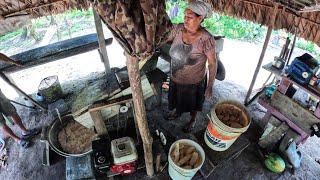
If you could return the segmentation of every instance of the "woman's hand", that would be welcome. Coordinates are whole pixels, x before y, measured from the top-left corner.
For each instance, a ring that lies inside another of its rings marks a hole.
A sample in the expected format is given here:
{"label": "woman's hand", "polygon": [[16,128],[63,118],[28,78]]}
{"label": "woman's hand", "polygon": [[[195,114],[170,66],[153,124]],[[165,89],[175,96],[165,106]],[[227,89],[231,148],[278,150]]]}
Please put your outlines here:
{"label": "woman's hand", "polygon": [[207,100],[211,98],[212,96],[212,86],[208,87],[207,87],[205,91],[205,99]]}

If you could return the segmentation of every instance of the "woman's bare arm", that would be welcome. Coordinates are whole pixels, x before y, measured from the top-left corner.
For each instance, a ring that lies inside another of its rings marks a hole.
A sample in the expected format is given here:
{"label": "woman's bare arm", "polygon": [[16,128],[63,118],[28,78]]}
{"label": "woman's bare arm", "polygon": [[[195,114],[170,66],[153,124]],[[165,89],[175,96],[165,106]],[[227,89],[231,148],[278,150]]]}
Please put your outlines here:
{"label": "woman's bare arm", "polygon": [[217,63],[215,51],[210,51],[212,52],[207,54],[208,63],[209,75],[208,84],[205,92],[205,96],[207,99],[211,97],[212,95],[212,87],[214,83],[217,70]]}

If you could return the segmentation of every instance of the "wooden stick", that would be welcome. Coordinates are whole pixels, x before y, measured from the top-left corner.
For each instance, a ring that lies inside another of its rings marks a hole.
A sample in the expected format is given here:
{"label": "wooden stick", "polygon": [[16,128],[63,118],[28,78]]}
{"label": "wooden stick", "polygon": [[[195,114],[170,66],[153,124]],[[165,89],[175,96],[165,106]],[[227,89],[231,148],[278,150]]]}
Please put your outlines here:
{"label": "wooden stick", "polygon": [[93,104],[89,106],[89,112],[92,112],[102,110],[102,109],[116,105],[118,105],[126,103],[132,101],[132,96],[130,93],[129,95],[121,96],[121,97],[109,100],[108,99],[106,100],[101,100],[97,101]]}
{"label": "wooden stick", "polygon": [[39,107],[41,109],[45,111],[46,110],[48,110],[40,104],[34,100],[23,91],[8,79],[8,78],[4,73],[0,71],[0,77],[7,83],[12,87],[18,92],[23,95],[23,96],[29,100],[35,105]]}
{"label": "wooden stick", "polygon": [[290,42],[290,40],[288,36],[286,39],[285,45],[283,47],[282,57],[281,55],[280,58],[284,58],[284,60],[287,53],[288,53],[288,49]]}
{"label": "wooden stick", "polygon": [[293,41],[293,42],[289,55],[287,59],[286,65],[288,65],[290,61],[293,51],[295,47],[297,35],[295,34]]}
{"label": "wooden stick", "polygon": [[43,3],[42,5],[36,4],[32,4],[35,5],[28,8],[23,9],[19,7],[19,10],[5,15],[1,15],[5,18],[8,17],[10,17],[19,13],[29,11],[35,9],[37,9],[45,7],[52,5],[54,5],[59,3],[63,3],[66,1],[64,0],[58,0],[60,1],[56,1],[48,3]]}
{"label": "wooden stick", "polygon": [[108,132],[103,119],[100,111],[92,111],[94,112],[90,112],[91,117],[94,123],[95,128],[97,132],[97,133],[99,136],[106,135],[109,137]]}
{"label": "wooden stick", "polygon": [[132,92],[133,102],[135,111],[135,115],[140,134],[143,142],[144,154],[146,168],[148,176],[153,176],[154,174],[153,159],[152,150],[152,146],[153,140],[149,130],[148,125],[145,108],[143,96],[142,91],[141,79],[139,71],[139,62],[137,58],[129,55],[125,55],[127,56],[127,61],[126,61],[128,72],[130,84]]}
{"label": "wooden stick", "polygon": [[106,46],[103,30],[102,26],[101,19],[97,11],[93,7],[93,13],[95,22],[96,32],[97,30],[97,35],[99,46],[99,51],[101,59],[104,64],[106,73],[109,73],[110,71],[110,65],[108,56]]}
{"label": "wooden stick", "polygon": [[166,162],[165,165],[160,168],[160,172],[161,172],[165,169],[168,164],[168,162]]}
{"label": "wooden stick", "polygon": [[156,157],[156,172],[159,172],[160,170],[161,154],[158,154]]}
{"label": "wooden stick", "polygon": [[277,13],[278,11],[278,4],[275,4],[273,12],[271,16],[270,23],[265,40],[261,54],[257,65],[254,73],[253,78],[252,80],[248,91],[244,102],[247,104],[253,89],[256,79],[260,70],[261,65],[263,61],[264,57],[269,41],[269,40],[271,36],[272,31],[274,27],[275,22]]}

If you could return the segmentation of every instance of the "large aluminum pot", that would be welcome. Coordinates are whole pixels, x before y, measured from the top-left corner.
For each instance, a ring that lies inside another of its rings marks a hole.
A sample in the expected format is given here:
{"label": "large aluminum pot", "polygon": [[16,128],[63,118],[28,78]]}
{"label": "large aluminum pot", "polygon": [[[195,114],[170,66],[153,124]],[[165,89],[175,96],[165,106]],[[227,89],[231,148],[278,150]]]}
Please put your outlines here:
{"label": "large aluminum pot", "polygon": [[60,155],[67,157],[71,156],[74,157],[81,157],[86,155],[92,152],[92,149],[91,149],[86,152],[79,154],[71,154],[66,152],[62,149],[58,140],[58,135],[61,130],[63,130],[63,126],[64,128],[70,121],[74,121],[73,117],[70,115],[66,115],[61,118],[62,120],[62,124],[59,119],[56,119],[48,129],[47,132],[47,141],[48,141],[50,146],[54,151]]}

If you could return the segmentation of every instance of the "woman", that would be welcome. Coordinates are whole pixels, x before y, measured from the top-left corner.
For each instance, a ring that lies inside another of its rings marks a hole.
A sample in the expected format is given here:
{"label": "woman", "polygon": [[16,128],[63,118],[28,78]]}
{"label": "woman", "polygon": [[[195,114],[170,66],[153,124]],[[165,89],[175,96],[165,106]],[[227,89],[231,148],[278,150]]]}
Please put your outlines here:
{"label": "woman", "polygon": [[[195,125],[197,112],[202,110],[202,106],[205,98],[207,99],[212,96],[212,88],[215,78],[217,66],[217,63],[215,55],[215,44],[214,37],[207,31],[200,26],[203,19],[211,15],[211,10],[207,4],[201,1],[194,1],[189,3],[185,12],[184,20],[184,24],[180,24],[175,26],[169,37],[169,41],[172,41],[172,45],[169,53],[171,57],[171,81],[169,87],[169,93],[168,97],[169,103],[169,110],[172,110],[168,115],[168,119],[174,119],[181,115],[184,112],[190,112],[191,118],[189,124],[183,129],[187,132],[190,132]],[[206,69],[206,63],[208,65],[209,73]],[[207,79],[207,72],[209,78]]]}
{"label": "woman", "polygon": [[[0,130],[5,136],[13,138],[15,142],[17,142],[21,147],[25,148],[29,147],[30,144],[29,139],[40,133],[40,129],[27,129],[23,124],[21,119],[16,110],[16,109],[5,96],[0,89]],[[4,116],[11,117],[15,124],[17,125],[21,132],[21,137],[17,136],[6,123]],[[0,62],[3,62],[9,64],[15,65],[20,67],[23,66],[19,63],[11,59],[5,55],[1,53],[0,54]]]}

